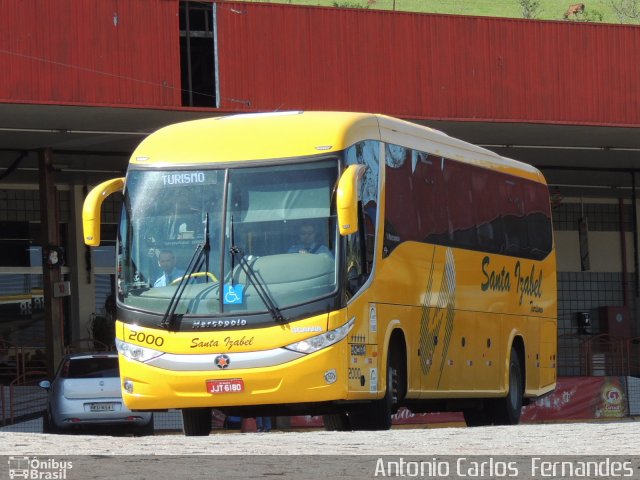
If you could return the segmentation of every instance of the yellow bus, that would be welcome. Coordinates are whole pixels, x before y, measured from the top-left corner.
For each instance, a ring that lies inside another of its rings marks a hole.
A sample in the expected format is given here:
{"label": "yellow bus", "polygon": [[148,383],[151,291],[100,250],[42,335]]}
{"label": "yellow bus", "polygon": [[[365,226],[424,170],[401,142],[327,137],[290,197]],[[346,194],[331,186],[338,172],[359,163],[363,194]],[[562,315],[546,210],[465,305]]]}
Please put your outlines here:
{"label": "yellow bus", "polygon": [[117,246],[117,339],[124,402],[133,410],[181,409],[185,435],[207,435],[211,428],[211,408],[239,416],[306,414],[323,415],[326,428],[336,430],[389,430],[393,413],[402,405],[415,412],[462,411],[469,425],[517,424],[522,405],[553,390],[556,382],[556,269],[548,189],[541,173],[531,166],[505,158],[432,129],[382,115],[328,112],[280,112],[229,116],[186,122],[165,127],[147,137],[132,154],[127,176],[98,184],[86,198],[83,211],[85,243],[98,246],[100,239],[100,207],[105,197],[121,190],[124,196]]}

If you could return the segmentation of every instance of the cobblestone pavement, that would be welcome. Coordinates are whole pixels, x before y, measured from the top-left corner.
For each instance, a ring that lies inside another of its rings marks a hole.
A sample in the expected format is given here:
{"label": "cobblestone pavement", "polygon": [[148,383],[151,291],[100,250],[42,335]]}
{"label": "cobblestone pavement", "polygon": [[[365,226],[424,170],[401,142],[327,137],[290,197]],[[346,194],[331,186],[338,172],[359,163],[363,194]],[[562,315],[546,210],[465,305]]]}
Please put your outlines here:
{"label": "cobblestone pavement", "polygon": [[151,437],[109,436],[72,434],[60,435],[0,432],[0,454],[9,455],[96,455],[199,455],[203,454],[252,455],[458,455],[640,455],[640,421],[627,420],[615,422],[579,423],[562,423],[498,427],[464,428],[397,429],[381,432],[327,432],[323,431],[248,433],[215,433],[207,437],[184,437],[180,434],[156,435]]}

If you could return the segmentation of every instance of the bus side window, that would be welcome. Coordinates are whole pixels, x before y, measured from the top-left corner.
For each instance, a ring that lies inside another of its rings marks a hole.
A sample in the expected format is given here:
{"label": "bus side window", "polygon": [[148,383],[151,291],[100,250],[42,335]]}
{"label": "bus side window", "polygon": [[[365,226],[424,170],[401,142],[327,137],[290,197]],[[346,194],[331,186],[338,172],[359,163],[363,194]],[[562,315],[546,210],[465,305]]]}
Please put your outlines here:
{"label": "bus side window", "polygon": [[355,294],[361,287],[365,283],[368,276],[366,272],[364,261],[365,248],[362,241],[363,237],[360,230],[346,237],[346,286],[347,294],[349,298]]}

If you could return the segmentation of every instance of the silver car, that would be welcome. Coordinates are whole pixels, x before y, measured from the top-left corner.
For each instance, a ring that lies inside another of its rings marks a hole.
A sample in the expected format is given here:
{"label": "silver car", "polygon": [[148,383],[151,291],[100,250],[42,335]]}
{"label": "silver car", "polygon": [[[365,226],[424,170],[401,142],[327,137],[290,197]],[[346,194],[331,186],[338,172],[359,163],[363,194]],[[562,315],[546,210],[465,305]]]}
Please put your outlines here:
{"label": "silver car", "polygon": [[126,407],[122,399],[119,374],[118,357],[117,352],[101,352],[97,353],[77,353],[68,355],[63,358],[53,381],[46,380],[40,381],[39,386],[48,390],[47,408],[43,420],[43,432],[48,433],[55,433],[83,426],[115,425],[128,426],[137,434],[152,435],[154,431],[153,413],[149,412],[133,412]]}

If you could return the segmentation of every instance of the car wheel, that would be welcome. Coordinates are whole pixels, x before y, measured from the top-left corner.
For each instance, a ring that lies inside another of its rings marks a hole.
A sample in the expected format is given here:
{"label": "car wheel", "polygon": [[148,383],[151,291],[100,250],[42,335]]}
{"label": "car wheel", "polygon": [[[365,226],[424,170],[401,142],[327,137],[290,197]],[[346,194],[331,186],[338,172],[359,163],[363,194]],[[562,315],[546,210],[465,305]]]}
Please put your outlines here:
{"label": "car wheel", "polygon": [[54,434],[62,433],[62,430],[56,426],[51,414],[48,409],[43,412],[43,433]]}
{"label": "car wheel", "polygon": [[149,436],[154,435],[155,430],[154,423],[154,418],[152,414],[151,417],[148,423],[144,425],[136,427],[134,433],[135,435],[142,436]]}

